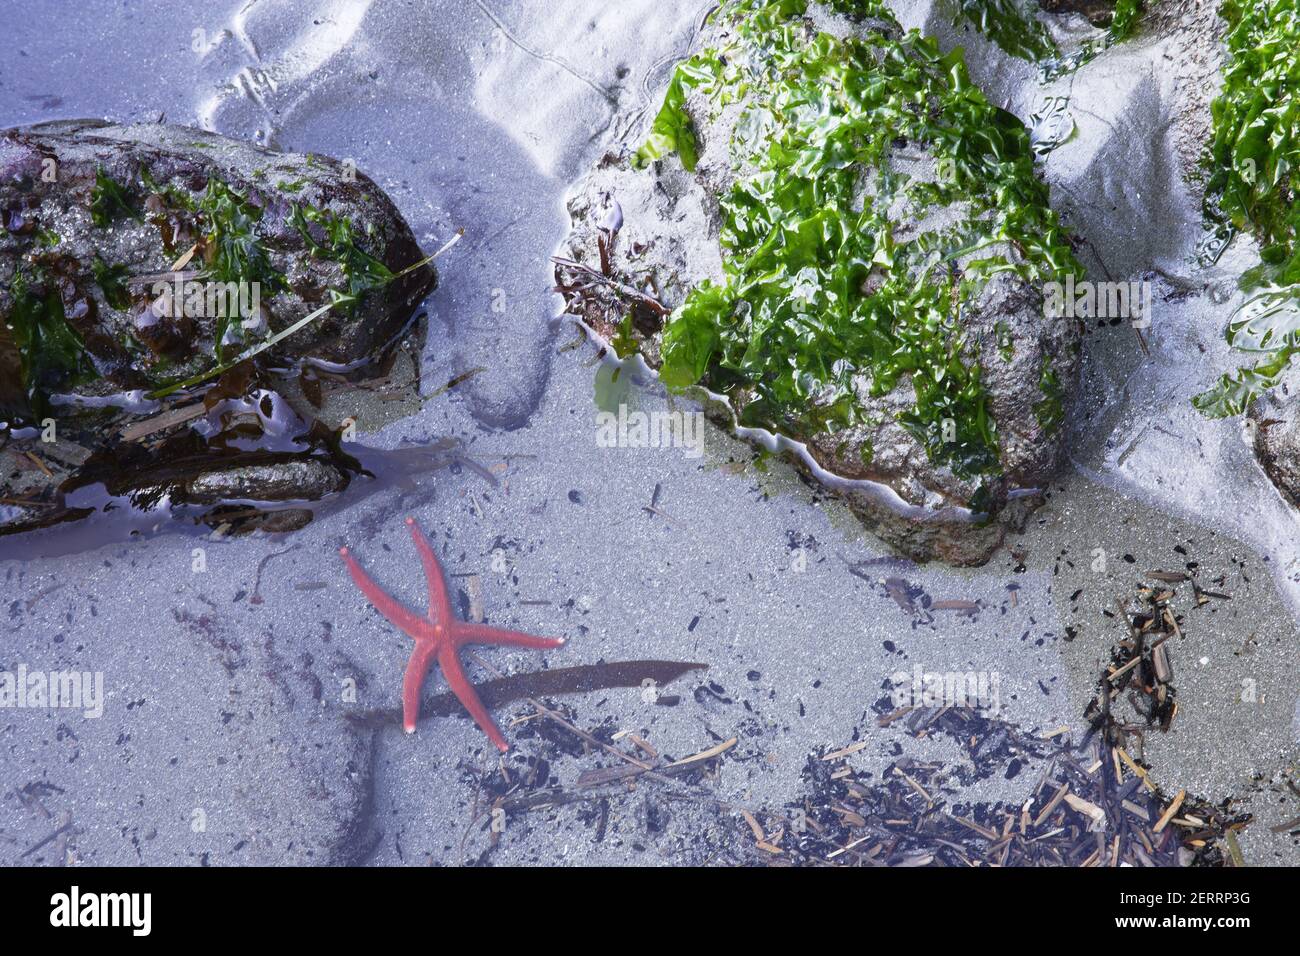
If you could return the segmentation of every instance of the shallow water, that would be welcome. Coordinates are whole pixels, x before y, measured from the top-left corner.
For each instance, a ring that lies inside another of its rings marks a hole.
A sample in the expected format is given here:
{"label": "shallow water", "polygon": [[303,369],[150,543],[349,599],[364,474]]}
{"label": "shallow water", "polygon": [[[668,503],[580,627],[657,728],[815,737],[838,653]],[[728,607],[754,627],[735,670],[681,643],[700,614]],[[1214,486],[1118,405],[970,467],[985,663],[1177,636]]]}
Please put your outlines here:
{"label": "shallow water", "polygon": [[[190,835],[159,824],[201,800],[231,805],[223,834],[255,830],[299,800],[273,753],[340,736],[333,725],[303,730],[303,691],[283,702],[277,672],[290,662],[325,681],[363,673],[367,705],[394,702],[407,646],[348,583],[334,551],[345,542],[395,595],[420,607],[424,584],[400,519],[415,514],[457,580],[478,574],[489,621],[572,640],[545,659],[554,666],[643,657],[701,660],[737,703],[713,706],[682,685],[683,706],[650,707],[636,691],[592,695],[579,706],[587,720],[650,733],[663,751],[682,756],[736,734],[743,742],[716,782],[721,793],[779,805],[793,796],[810,750],[843,745],[875,719],[870,710],[890,675],[913,668],[999,673],[1003,716],[1029,728],[1080,727],[1098,665],[1120,634],[1098,614],[1193,536],[1206,567],[1268,579],[1260,556],[1293,577],[1296,523],[1225,424],[1198,422],[1184,400],[1215,373],[1195,348],[1216,336],[1217,315],[1185,308],[1157,312],[1151,355],[1139,368],[1113,338],[1091,337],[1080,430],[1073,467],[1022,542],[1027,559],[1001,554],[981,570],[899,563],[837,503],[803,484],[786,466],[755,464],[753,448],[709,426],[700,459],[676,449],[601,448],[596,439],[595,349],[561,320],[548,258],[565,234],[564,192],[615,141],[635,138],[673,60],[687,47],[709,2],[488,0],[411,4],[352,2],[44,4],[20,17],[1,13],[12,53],[0,66],[0,124],[83,116],[188,123],[287,149],[350,157],[391,195],[427,250],[464,228],[465,239],[440,261],[441,286],[430,298],[420,386],[425,396],[472,369],[485,368],[408,416],[359,437],[375,456],[451,438],[487,473],[455,465],[358,481],[302,531],[286,537],[212,540],[184,523],[137,515],[138,536],[85,523],[0,542],[0,569],[10,610],[0,664],[57,660],[106,672],[109,719],[80,729],[78,764],[50,740],[53,724],[25,713],[8,726],[5,775],[56,778],[87,825],[81,853],[107,863],[146,856],[115,833],[121,817],[162,832],[148,858],[185,861],[200,853]],[[376,802],[386,828],[371,860],[456,860],[468,793],[457,764],[481,756],[482,736],[465,720],[433,720],[412,739],[384,733],[374,757]],[[1196,736],[1171,734],[1164,767],[1213,798],[1276,766],[1296,739],[1294,631],[1282,626],[1289,644],[1268,650],[1270,706],[1246,717],[1218,707],[1236,673],[1197,680],[1191,659],[1180,661],[1186,705],[1228,723],[1194,722]],[[1197,618],[1209,675],[1256,619],[1277,621],[1277,597],[1256,584],[1254,609]],[[936,600],[981,601],[978,614],[906,612],[883,583],[896,575]],[[1100,546],[1111,550],[1111,568],[1091,576],[1082,617],[1062,582]],[[643,378],[628,394],[643,409],[666,407],[654,381]],[[538,655],[485,651],[498,668],[541,667]],[[884,766],[894,740],[880,733],[859,759]],[[988,797],[1018,799],[1024,780],[984,782]],[[1259,551],[1237,561],[1234,542],[1212,540],[1205,527],[1243,538]],[[223,736],[227,711],[250,715],[245,737]],[[256,800],[232,799],[256,772]],[[126,718],[121,707],[146,697],[153,706]],[[864,580],[846,564],[880,559]],[[142,789],[152,794],[143,806],[120,810]],[[134,744],[117,744],[124,722],[134,728]]]}

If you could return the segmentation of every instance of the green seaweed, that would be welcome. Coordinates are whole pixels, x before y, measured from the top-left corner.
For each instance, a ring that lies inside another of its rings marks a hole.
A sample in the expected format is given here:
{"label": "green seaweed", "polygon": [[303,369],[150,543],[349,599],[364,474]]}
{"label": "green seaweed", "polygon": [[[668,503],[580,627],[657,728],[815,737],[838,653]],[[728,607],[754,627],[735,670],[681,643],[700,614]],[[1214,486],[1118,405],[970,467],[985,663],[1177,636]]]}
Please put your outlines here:
{"label": "green seaweed", "polygon": [[97,167],[94,186],[92,187],[90,207],[92,223],[98,228],[105,228],[115,221],[122,218],[139,219],[140,215],[131,203],[130,198],[123,187],[109,176],[101,167]]}
{"label": "green seaweed", "polygon": [[96,255],[92,263],[92,273],[106,303],[111,307],[120,311],[126,311],[130,305],[130,296],[125,283],[130,274],[128,268],[122,264],[110,266]]}
{"label": "green seaweed", "polygon": [[1223,418],[1243,414],[1258,396],[1277,386],[1293,357],[1300,349],[1292,347],[1276,351],[1267,359],[1250,366],[1241,367],[1236,372],[1222,375],[1212,388],[1194,397],[1192,405],[1208,417]]}
{"label": "green seaweed", "polygon": [[1081,48],[1063,57],[1047,29],[1036,17],[1039,6],[1036,0],[953,0],[958,6],[958,18],[965,20],[985,35],[1007,53],[1032,62],[1044,61],[1048,78],[1072,71],[1114,44],[1130,38],[1134,33],[1143,8],[1143,0],[1116,0],[1108,29],[1102,37],[1085,41]]}
{"label": "green seaweed", "polygon": [[693,289],[682,306],[675,312],[665,328],[662,340],[663,362],[660,371],[662,381],[669,388],[682,389],[695,384],[706,376],[711,361],[723,342],[723,327],[730,323],[735,301],[728,286],[721,287],[706,279]]}
{"label": "green seaweed", "polygon": [[197,211],[197,204],[193,196],[186,190],[171,183],[159,183],[152,175],[147,167],[141,166],[140,171],[141,184],[148,192],[156,194],[164,199],[169,206],[191,212]]}
{"label": "green seaweed", "polygon": [[1045,398],[1034,406],[1035,416],[1039,426],[1049,433],[1057,431],[1064,422],[1064,390],[1048,356],[1044,356],[1040,372],[1039,386]]}
{"label": "green seaweed", "polygon": [[956,0],[959,18],[968,22],[1009,54],[1033,62],[1059,54],[1058,48],[1044,26],[1036,19],[1037,3],[1033,0]]}
{"label": "green seaweed", "polygon": [[[1300,222],[1300,204],[1295,201],[1293,175],[1300,158],[1300,59],[1294,53],[1300,41],[1300,4],[1295,0],[1225,0],[1219,11],[1230,27],[1226,40],[1228,56],[1222,92],[1212,105],[1213,139],[1206,156],[1210,169],[1206,190],[1206,216],[1212,231],[1221,234],[1248,229],[1261,243],[1261,266],[1244,274],[1242,288],[1267,287],[1259,298],[1289,298],[1292,305],[1300,305],[1300,246],[1296,245]],[[1275,386],[1297,348],[1293,308],[1271,308],[1247,322],[1229,321],[1226,340],[1242,351],[1268,354],[1257,363],[1222,376],[1211,388],[1193,399],[1194,405],[1209,417],[1240,415],[1256,397]]]}
{"label": "green seaweed", "polygon": [[637,347],[633,324],[633,314],[629,312],[619,326],[610,343],[617,354],[624,355],[636,353]]}
{"label": "green seaweed", "polygon": [[[1013,270],[1029,281],[1043,282],[1079,269],[1034,169],[1028,134],[1017,118],[991,105],[969,80],[959,51],[944,56],[934,42],[913,31],[899,39],[879,30],[843,40],[809,32],[791,18],[806,11],[804,0],[736,0],[715,13],[731,31],[721,48],[702,51],[679,66],[650,139],[637,156],[660,155],[695,138],[679,92],[689,86],[715,107],[747,98],[732,144],[733,167],[743,170],[720,200],[724,281],[699,283],[664,325],[661,380],[676,391],[702,381],[718,391],[746,396],[741,422],[803,437],[860,425],[868,418],[857,393],[864,378],[873,396],[883,396],[909,377],[917,402],[899,421],[923,444],[931,458],[967,478],[1000,472],[997,435],[978,367],[962,359],[964,320],[974,294],[995,272]],[[968,210],[950,227],[900,241],[887,211],[904,196],[918,208],[967,202]],[[891,150],[902,141],[929,148],[946,176],[932,183],[889,171]],[[882,4],[841,1],[830,5],[839,11],[891,19]],[[871,202],[861,203],[860,175],[875,170],[879,186]],[[1016,261],[981,251],[999,242],[1017,246]]]}
{"label": "green seaweed", "polygon": [[1229,56],[1221,94],[1211,106],[1215,134],[1210,149],[1211,174],[1206,189],[1212,200],[1211,214],[1239,229],[1251,229],[1262,242],[1262,261],[1278,267],[1279,285],[1300,281],[1300,259],[1297,255],[1296,240],[1300,211],[1292,197],[1292,171],[1300,160],[1300,99],[1295,95],[1300,87],[1300,59],[1294,53],[1300,41],[1300,5],[1294,0],[1225,0],[1220,11],[1230,27],[1226,42]]}
{"label": "green seaweed", "polygon": [[285,286],[284,276],[272,264],[266,248],[256,229],[264,211],[230,186],[214,177],[208,181],[205,191],[195,205],[204,222],[206,277],[217,282],[257,282],[262,284],[268,293]]}
{"label": "green seaweed", "polygon": [[[284,275],[275,268],[257,228],[264,211],[229,185],[213,176],[194,206],[203,224],[205,279],[218,283],[259,284],[259,295],[269,296],[288,286]],[[227,313],[225,300],[218,297],[219,314],[216,318],[214,333],[214,347],[218,362],[223,359],[227,334],[239,316]]]}
{"label": "green seaweed", "polygon": [[1006,363],[1012,361],[1015,353],[1015,344],[1011,329],[1006,322],[1000,320],[996,325],[995,330],[999,354]]}
{"label": "green seaweed", "polygon": [[1116,41],[1122,41],[1131,37],[1135,31],[1143,6],[1142,0],[1117,0],[1114,13],[1109,30],[1110,36]]}
{"label": "green seaweed", "polygon": [[39,282],[39,277],[30,278],[20,271],[15,274],[11,282],[13,303],[6,320],[18,348],[23,385],[32,411],[38,419],[48,412],[48,396],[53,392],[96,377],[97,373],[86,352],[81,338],[67,322],[60,294],[54,291],[38,294],[33,286]]}
{"label": "green seaweed", "polygon": [[653,122],[648,138],[633,155],[632,163],[635,168],[643,168],[650,162],[670,154],[677,153],[686,171],[694,172],[698,159],[696,141],[689,117],[684,108],[689,90],[716,83],[722,65],[717,61],[707,62],[689,62],[679,67],[673,74],[662,106]]}
{"label": "green seaweed", "polygon": [[[332,297],[347,309],[352,309],[365,294],[382,288],[395,278],[394,274],[381,260],[362,249],[358,244],[350,219],[309,205],[293,205],[288,222],[297,229],[313,255],[339,263],[347,284],[346,292],[331,290]],[[314,224],[324,232],[324,242],[317,241],[309,227]]]}
{"label": "green seaweed", "polygon": [[[203,243],[202,279],[217,283],[258,284],[260,295],[268,297],[289,287],[286,277],[273,263],[265,241],[260,232],[264,211],[245,194],[217,177],[210,177],[202,193],[197,196],[176,185],[157,182],[147,169],[141,169],[141,180],[146,189],[164,199],[169,207],[190,213],[195,217]],[[221,311],[215,318],[214,349],[219,362],[223,360],[227,335],[239,316],[227,314],[225,297],[217,297],[216,302]]]}
{"label": "green seaweed", "polygon": [[954,22],[965,21],[987,37],[1004,51],[1016,57],[1041,64],[1040,79],[1044,82],[1077,69],[1111,46],[1132,37],[1144,7],[1143,0],[1116,0],[1108,29],[1103,35],[1085,40],[1079,48],[1067,55],[1062,55],[1051,35],[1036,15],[1040,7],[1036,0],[950,0],[957,7]]}
{"label": "green seaweed", "polygon": [[631,410],[636,407],[636,395],[632,386],[632,375],[623,373],[625,368],[612,362],[603,362],[597,370],[594,382],[594,402],[597,410],[617,415],[621,406],[628,406]]}

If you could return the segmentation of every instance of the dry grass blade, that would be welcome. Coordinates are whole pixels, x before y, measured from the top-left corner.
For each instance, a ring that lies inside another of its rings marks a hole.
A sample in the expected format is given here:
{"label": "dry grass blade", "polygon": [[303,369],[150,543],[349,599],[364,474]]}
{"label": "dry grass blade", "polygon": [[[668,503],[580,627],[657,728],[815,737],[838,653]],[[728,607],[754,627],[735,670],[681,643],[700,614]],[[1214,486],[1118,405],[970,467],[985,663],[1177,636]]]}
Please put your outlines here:
{"label": "dry grass blade", "polygon": [[1160,833],[1175,815],[1182,804],[1186,796],[1186,790],[1181,788],[1174,800],[1153,828],[1153,832]]}

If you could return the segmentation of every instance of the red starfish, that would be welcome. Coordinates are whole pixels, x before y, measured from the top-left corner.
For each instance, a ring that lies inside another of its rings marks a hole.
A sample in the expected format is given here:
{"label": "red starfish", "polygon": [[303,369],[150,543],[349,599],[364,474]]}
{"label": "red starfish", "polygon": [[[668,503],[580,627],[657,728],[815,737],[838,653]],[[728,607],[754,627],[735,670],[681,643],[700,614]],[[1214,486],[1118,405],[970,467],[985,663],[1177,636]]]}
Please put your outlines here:
{"label": "red starfish", "polygon": [[557,648],[566,643],[564,639],[550,639],[458,620],[453,616],[441,567],[428,541],[412,519],[408,517],[406,521],[424,567],[430,598],[428,615],[423,617],[405,607],[380,588],[366,573],[345,546],[339,550],[354,581],[376,609],[416,642],[405,671],[403,686],[403,722],[406,733],[415,732],[418,714],[420,689],[427,672],[436,657],[451,689],[482,730],[503,753],[509,749],[509,745],[464,673],[458,654],[460,647],[466,644],[496,644],[541,649]]}

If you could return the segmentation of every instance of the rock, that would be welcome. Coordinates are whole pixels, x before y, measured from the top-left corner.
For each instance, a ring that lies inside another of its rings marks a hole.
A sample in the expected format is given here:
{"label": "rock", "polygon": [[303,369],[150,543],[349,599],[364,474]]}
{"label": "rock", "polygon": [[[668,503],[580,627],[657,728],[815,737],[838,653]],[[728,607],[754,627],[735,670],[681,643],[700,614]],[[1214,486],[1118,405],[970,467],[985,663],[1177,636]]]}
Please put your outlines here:
{"label": "rock", "polygon": [[218,505],[199,518],[204,524],[215,529],[223,529],[225,533],[232,536],[247,534],[258,531],[268,534],[282,534],[300,530],[308,525],[314,518],[314,512],[306,508],[284,508],[263,511],[232,505]]}
{"label": "rock", "polygon": [[1108,24],[1114,15],[1116,4],[1115,0],[1040,0],[1039,4],[1042,10],[1049,13],[1060,14],[1080,13],[1094,24]]}
{"label": "rock", "polygon": [[208,442],[192,430],[181,431],[153,445],[125,442],[98,450],[59,489],[65,494],[92,486],[101,486],[107,495],[127,498],[135,508],[145,511],[164,505],[219,505],[225,503],[314,501],[347,488],[353,475],[363,470],[358,462],[344,451],[331,434],[319,425],[301,436],[294,450],[233,448]]}
{"label": "rock", "polygon": [[[740,423],[778,433],[807,448],[798,463],[840,494],[878,534],[916,560],[938,558],[960,564],[982,564],[1000,543],[1006,525],[1017,526],[1060,461],[1063,412],[1077,376],[1080,332],[1076,321],[1046,317],[1043,288],[1076,265],[1034,172],[1023,125],[967,89],[980,123],[997,128],[1006,162],[986,176],[969,173],[949,192],[953,159],[942,146],[946,137],[976,139],[961,115],[899,118],[900,132],[884,144],[881,166],[856,169],[851,207],[885,210],[875,244],[853,247],[862,264],[838,274],[856,312],[835,334],[812,331],[807,349],[822,363],[799,358],[801,405],[779,408],[771,398],[771,377],[783,375],[781,361],[754,362],[778,331],[751,336],[770,279],[751,276],[750,290],[723,308],[718,328],[728,344],[712,349],[700,385],[725,397]],[[574,191],[568,203],[573,228],[556,274],[569,307],[624,354],[635,348],[654,369],[665,363],[665,330],[682,326],[685,305],[734,280],[742,256],[764,255],[761,244],[729,210],[741,209],[748,223],[763,217],[749,206],[783,170],[762,167],[774,136],[801,163],[821,149],[815,136],[789,143],[789,131],[767,112],[761,80],[722,107],[687,84],[683,110],[692,125],[697,161],[690,172],[678,156],[662,156],[640,171],[630,156],[609,153]],[[818,29],[881,54],[903,56],[925,76],[923,93],[896,92],[960,109],[934,49],[883,20],[854,22],[810,3],[807,17],[791,18],[807,50]],[[833,246],[823,245],[779,306],[816,330],[818,319],[839,307],[837,296],[816,285],[836,275]],[[699,41],[699,48],[723,48],[721,61],[752,80],[760,69],[746,62],[745,42],[736,41],[748,22],[729,18],[726,4]],[[919,300],[908,296],[931,283],[939,290],[918,332]],[[1023,202],[1024,230],[1002,218],[1008,194]],[[794,232],[767,229],[768,246],[797,243]],[[772,217],[779,229],[794,229],[793,219],[812,210],[797,209]],[[990,221],[999,223],[982,244],[964,241]],[[923,411],[915,376],[921,375],[934,402]],[[840,347],[848,335],[864,338],[857,351]],[[974,171],[991,155],[962,156]],[[930,258],[923,250],[934,247],[953,253]],[[887,365],[904,353],[903,372]],[[926,363],[942,353],[938,371]],[[803,62],[786,73],[808,72]],[[717,417],[721,402],[706,403]]]}
{"label": "rock", "polygon": [[[183,380],[292,324],[330,301],[334,292],[356,296],[276,345],[276,353],[291,361],[307,357],[347,365],[363,361],[391,341],[437,280],[430,264],[397,279],[393,276],[422,259],[421,251],[397,208],[372,181],[349,166],[324,157],[282,153],[186,127],[73,120],[8,130],[0,135],[0,315],[11,331],[0,340],[0,367],[11,367],[20,352],[25,389],[0,389],[0,412],[23,414],[55,392],[103,395]],[[178,275],[168,270],[189,254]]]}
{"label": "rock", "polygon": [[251,499],[263,501],[316,500],[346,487],[348,476],[329,463],[314,458],[301,458],[290,461],[207,471],[188,481],[183,501],[198,504],[215,504],[230,499]]}
{"label": "rock", "polygon": [[[345,488],[357,467],[336,453],[336,440],[313,427],[311,405],[324,399],[317,368],[359,376],[388,370],[379,360],[438,279],[431,264],[412,269],[424,256],[397,208],[375,184],[346,164],[310,155],[284,154],[193,129],[153,124],[122,126],[93,121],[62,121],[0,132],[0,428],[14,448],[0,451],[0,535],[26,531],[88,515],[87,507],[66,505],[64,495],[100,480],[110,494],[128,496],[136,507],[315,500]],[[191,428],[192,414],[168,423],[170,409],[149,397],[150,390],[203,375],[333,301],[336,305],[262,354],[263,363],[243,362],[222,375],[206,394],[201,426],[212,447]],[[239,518],[242,530],[289,531],[311,520],[309,510],[279,509],[279,514]],[[304,396],[301,428],[273,393],[314,383],[314,399]],[[157,416],[161,423],[131,440],[129,424]],[[60,461],[57,450],[70,442],[86,453],[77,461]],[[314,435],[305,443],[274,437],[283,429]],[[244,400],[260,387],[265,413]],[[47,423],[57,424],[58,443],[48,443]],[[41,428],[18,427],[13,419],[43,422]]]}
{"label": "rock", "polygon": [[[1246,427],[1253,436],[1253,446],[1256,456],[1268,477],[1293,505],[1300,507],[1300,392],[1280,386],[1257,399],[1249,409]],[[1292,374],[1288,376],[1291,384],[1296,384],[1296,376]]]}

